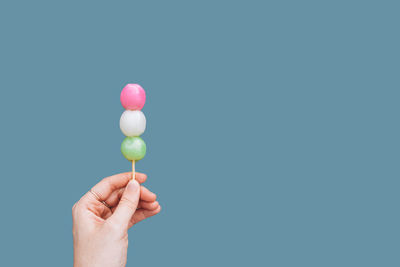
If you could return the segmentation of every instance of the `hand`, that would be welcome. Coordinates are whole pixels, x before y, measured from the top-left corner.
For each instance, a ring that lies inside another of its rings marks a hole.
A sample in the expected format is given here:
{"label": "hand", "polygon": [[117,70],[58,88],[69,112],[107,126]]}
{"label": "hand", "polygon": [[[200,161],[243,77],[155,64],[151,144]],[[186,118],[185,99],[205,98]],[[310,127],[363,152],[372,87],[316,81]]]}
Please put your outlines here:
{"label": "hand", "polygon": [[104,266],[109,267],[121,267],[126,265],[127,258],[128,238],[128,229],[135,224],[160,212],[161,208],[159,204],[156,200],[156,195],[144,187],[138,184],[145,182],[147,178],[146,174],[136,173],[136,180],[131,180],[133,173],[123,173],[105,178],[96,185],[77,202],[72,208],[73,222],[74,258],[74,267],[100,267]]}

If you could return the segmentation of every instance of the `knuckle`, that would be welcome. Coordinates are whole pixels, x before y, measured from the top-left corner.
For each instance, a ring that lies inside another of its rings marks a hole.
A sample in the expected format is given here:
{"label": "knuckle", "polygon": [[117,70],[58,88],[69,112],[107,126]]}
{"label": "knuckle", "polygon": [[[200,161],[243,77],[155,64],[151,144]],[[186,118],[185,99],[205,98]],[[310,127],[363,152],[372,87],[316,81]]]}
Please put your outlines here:
{"label": "knuckle", "polygon": [[80,213],[82,209],[82,202],[81,204],[79,200],[78,202],[75,203],[72,208],[72,213],[73,217],[79,216],[77,215]]}
{"label": "knuckle", "polygon": [[110,177],[105,177],[107,178],[103,178],[103,180],[102,180],[106,187],[111,188],[113,191],[114,187],[112,182],[112,178]]}
{"label": "knuckle", "polygon": [[109,177],[105,177],[107,178],[103,178],[101,182],[102,183],[103,183],[108,186],[110,182],[109,179]]}

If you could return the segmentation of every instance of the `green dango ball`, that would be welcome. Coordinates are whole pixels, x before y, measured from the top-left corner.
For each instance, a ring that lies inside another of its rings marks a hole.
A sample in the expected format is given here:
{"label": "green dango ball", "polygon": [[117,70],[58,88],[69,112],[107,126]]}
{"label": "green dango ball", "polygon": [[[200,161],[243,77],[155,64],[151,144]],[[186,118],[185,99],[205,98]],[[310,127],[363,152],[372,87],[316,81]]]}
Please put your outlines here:
{"label": "green dango ball", "polygon": [[146,145],[142,138],[138,137],[126,137],[123,141],[121,145],[121,151],[125,158],[131,161],[133,161],[131,160],[137,161],[141,159],[145,156],[146,152]]}

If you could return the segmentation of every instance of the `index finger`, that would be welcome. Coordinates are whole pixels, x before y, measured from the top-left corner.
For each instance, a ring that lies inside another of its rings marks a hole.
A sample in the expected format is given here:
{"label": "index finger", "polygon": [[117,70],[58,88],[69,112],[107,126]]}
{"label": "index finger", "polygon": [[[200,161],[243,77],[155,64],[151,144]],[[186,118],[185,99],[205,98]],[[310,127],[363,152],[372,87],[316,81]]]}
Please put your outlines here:
{"label": "index finger", "polygon": [[[125,172],[127,173],[122,173],[107,177],[103,179],[91,189],[100,199],[97,200],[103,201],[107,199],[114,191],[119,189],[125,187],[132,178],[132,173],[130,172]],[[138,182],[142,183],[147,179],[147,175],[145,174],[140,173],[136,173],[135,177]]]}

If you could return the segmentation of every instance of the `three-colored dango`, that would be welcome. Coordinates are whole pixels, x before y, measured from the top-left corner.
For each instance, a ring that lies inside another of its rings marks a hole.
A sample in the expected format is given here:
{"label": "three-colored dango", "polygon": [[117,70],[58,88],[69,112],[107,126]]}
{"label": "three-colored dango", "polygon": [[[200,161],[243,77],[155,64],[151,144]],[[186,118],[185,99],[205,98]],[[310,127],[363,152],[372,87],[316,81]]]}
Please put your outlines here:
{"label": "three-colored dango", "polygon": [[121,116],[120,121],[120,128],[122,132],[126,137],[121,144],[121,151],[125,158],[132,161],[132,167],[133,177],[135,177],[135,162],[142,159],[146,153],[146,144],[140,136],[145,131],[146,125],[146,118],[141,110],[145,104],[146,96],[144,89],[139,84],[127,84],[123,89],[120,96],[122,106],[126,109]]}

